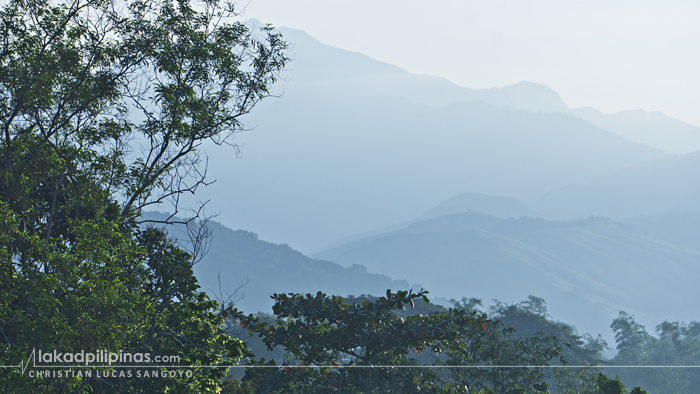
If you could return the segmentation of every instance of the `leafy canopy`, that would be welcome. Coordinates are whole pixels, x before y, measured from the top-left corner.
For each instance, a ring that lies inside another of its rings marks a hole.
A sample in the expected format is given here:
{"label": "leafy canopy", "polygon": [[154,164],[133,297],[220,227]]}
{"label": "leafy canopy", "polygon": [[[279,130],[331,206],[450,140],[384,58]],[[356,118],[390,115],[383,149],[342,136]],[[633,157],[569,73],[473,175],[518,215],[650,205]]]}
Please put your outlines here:
{"label": "leafy canopy", "polygon": [[[0,360],[6,365],[16,365],[35,349],[63,352],[125,351],[180,356],[182,365],[216,365],[241,357],[243,345],[222,332],[221,306],[200,291],[191,269],[203,250],[202,233],[191,227],[195,242],[186,250],[174,243],[163,229],[145,226],[140,214],[145,207],[169,202],[177,213],[180,197],[207,183],[198,150],[206,140],[221,144],[242,127],[241,118],[266,96],[287,61],[285,41],[269,25],[256,32],[230,19],[237,14],[232,5],[213,1],[79,0],[67,3],[44,0],[9,0],[0,9],[0,303]],[[137,380],[126,377],[106,381],[96,378],[34,379],[8,368],[0,371],[0,384],[5,390],[47,392],[148,392],[217,390],[226,371],[211,368],[195,370],[192,379]]]}
{"label": "leafy canopy", "polygon": [[[535,394],[545,387],[543,370],[512,369],[515,373],[495,375],[481,369],[450,368],[450,366],[527,364],[542,365],[561,353],[561,344],[550,338],[540,338],[521,342],[520,348],[516,348],[508,330],[500,330],[498,321],[489,320],[485,314],[461,308],[440,309],[425,315],[402,313],[406,307],[412,307],[419,301],[424,305],[428,303],[427,291],[414,292],[410,291],[387,292],[385,297],[367,299],[351,304],[345,303],[342,297],[323,294],[275,294],[273,311],[278,319],[273,324],[254,315],[245,316],[236,310],[231,314],[254,335],[258,335],[271,351],[281,346],[287,353],[281,366],[275,360],[249,359],[250,365],[261,367],[247,369],[244,380],[253,385],[255,392],[380,392],[412,392],[416,390],[450,393],[495,389],[499,392],[525,387]],[[420,365],[444,366],[440,369],[412,368]],[[463,376],[458,371],[468,371],[469,376]]]}

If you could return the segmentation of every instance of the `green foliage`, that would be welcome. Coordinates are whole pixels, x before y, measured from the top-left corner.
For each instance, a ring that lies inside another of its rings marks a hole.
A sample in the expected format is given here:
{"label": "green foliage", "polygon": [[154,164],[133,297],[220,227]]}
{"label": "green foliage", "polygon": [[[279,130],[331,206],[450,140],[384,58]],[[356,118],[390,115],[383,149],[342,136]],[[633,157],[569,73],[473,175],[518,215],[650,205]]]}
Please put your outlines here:
{"label": "green foliage", "polygon": [[[489,330],[478,331],[465,340],[469,352],[457,352],[448,355],[445,361],[440,362],[445,365],[484,366],[516,366],[520,368],[475,368],[447,369],[450,380],[474,389],[492,389],[498,392],[505,392],[514,387],[535,387],[548,379],[552,372],[546,368],[521,368],[525,366],[540,366],[569,364],[564,352],[576,347],[580,344],[568,345],[550,329],[557,325],[546,318],[546,307],[543,299],[531,296],[527,301],[516,304],[508,305],[498,302],[491,309],[493,322]],[[475,298],[464,298],[459,302],[452,300],[454,307],[482,305],[482,300]]]}
{"label": "green foliage", "polygon": [[608,377],[602,373],[599,373],[597,377],[597,393],[604,394],[623,394],[624,390],[624,386],[622,382],[617,378],[613,380]]}
{"label": "green foliage", "polygon": [[[508,306],[497,302],[494,309],[507,310],[512,314],[501,314],[507,318],[517,315],[521,319],[511,319],[511,323],[525,332],[531,328],[530,323],[544,324],[533,333],[526,335],[512,327],[505,327],[502,321],[463,307],[481,305],[481,300],[464,298],[451,309],[430,303],[424,298],[425,294],[408,292],[389,293],[385,297],[363,296],[329,297],[322,293],[275,295],[275,316],[262,313],[246,316],[236,310],[230,310],[228,325],[231,333],[249,344],[247,364],[256,367],[246,369],[243,383],[232,381],[226,386],[230,393],[291,392],[403,392],[415,390],[451,393],[468,392],[475,393],[582,393],[599,394],[599,387],[623,387],[620,379],[607,378],[596,368],[549,368],[545,366],[567,364],[562,357],[563,350],[583,346],[576,342],[568,346],[546,330],[563,324],[546,318],[545,300],[535,299],[538,309],[528,308],[534,297],[524,302]],[[433,338],[429,331],[462,314],[469,319],[462,335]],[[369,349],[377,349],[377,357],[370,362],[365,357]],[[404,335],[401,341],[392,340],[388,333]],[[245,326],[248,332],[236,332],[233,328]],[[415,340],[423,341],[422,348],[416,346]],[[529,365],[545,367],[535,368],[522,368]],[[427,327],[425,336],[420,330]],[[378,337],[382,345],[375,345]],[[441,345],[441,352],[433,351]]]}
{"label": "green foliage", "polygon": [[617,345],[618,352],[626,353],[628,357],[641,357],[648,351],[647,346],[652,339],[643,326],[636,322],[632,316],[622,310],[617,318],[613,320],[611,327],[615,333],[615,337]]}
{"label": "green foliage", "polygon": [[[625,312],[620,312],[619,316],[613,322],[611,326],[615,332],[618,354],[611,362],[616,365],[667,366],[700,366],[700,322],[693,321],[689,323],[673,322],[665,321],[656,327],[657,337],[650,335],[641,324],[637,323],[632,316]],[[700,373],[697,368],[618,368],[621,377],[627,382],[644,387],[650,393],[695,393],[700,385]]]}
{"label": "green foliage", "polygon": [[647,394],[647,391],[642,389],[641,387],[636,387],[629,393],[632,394]]}
{"label": "green foliage", "polygon": [[[486,314],[459,308],[440,308],[425,315],[406,313],[405,308],[430,308],[425,292],[400,291],[396,293],[388,291],[385,297],[362,297],[350,305],[341,297],[322,294],[275,294],[274,312],[278,319],[275,324],[264,322],[256,315],[245,316],[234,310],[238,323],[260,337],[270,350],[281,346],[287,352],[282,360],[249,359],[249,363],[257,368],[247,368],[244,380],[253,392],[385,392],[423,391],[453,393],[494,389],[498,392],[540,392],[543,387],[544,370],[513,368],[507,372],[484,368],[462,368],[471,365],[503,365],[510,362],[517,366],[524,362],[541,366],[560,354],[562,346],[550,337],[525,340],[512,338],[510,329],[499,329],[500,323],[487,318]],[[442,368],[417,368],[427,361]]]}
{"label": "green foliage", "polygon": [[[239,118],[265,96],[285,61],[285,44],[271,28],[263,29],[264,37],[258,38],[240,23],[221,23],[234,11],[211,0],[196,6],[186,0],[161,2],[94,0],[58,3],[41,0],[11,0],[0,11],[0,274],[0,359],[4,365],[16,365],[34,350],[69,352],[106,350],[180,357],[182,366],[216,365],[241,358],[243,344],[222,332],[221,306],[200,291],[191,269],[201,251],[197,246],[185,252],[163,230],[139,225],[142,208],[172,200],[176,209],[178,196],[206,182],[198,166],[197,149],[206,139],[221,142],[229,134],[242,128]],[[197,392],[218,390],[225,370],[202,367],[188,379],[79,378],[35,379],[11,369],[0,370],[0,385],[8,392]]]}
{"label": "green foliage", "polygon": [[[459,351],[448,354],[445,360],[437,364],[449,366],[467,366],[473,368],[447,368],[442,370],[447,381],[467,386],[474,389],[492,389],[500,393],[517,386],[530,387],[546,380],[550,372],[546,367],[542,368],[553,363],[566,362],[562,357],[563,344],[555,337],[551,335],[539,334],[529,337],[524,337],[515,336],[513,328],[503,328],[503,322],[495,320],[489,329],[475,332],[464,340],[465,348]],[[531,368],[527,366],[539,366]]]}
{"label": "green foliage", "polygon": [[492,316],[503,322],[505,326],[515,328],[515,335],[525,338],[533,336],[539,333],[553,336],[565,344],[562,354],[571,365],[599,365],[604,363],[603,352],[608,348],[607,344],[600,335],[595,339],[590,334],[579,335],[575,327],[571,325],[551,319],[547,313],[546,303],[544,299],[530,295],[527,300],[516,304],[507,304],[497,301],[490,309]]}
{"label": "green foliage", "polygon": [[301,295],[274,294],[273,298],[276,302],[273,308],[275,315],[282,319],[287,319],[282,326],[257,328],[253,321],[250,328],[263,335],[267,347],[283,345],[306,365],[323,365],[330,363],[365,365],[400,365],[399,361],[407,361],[407,348],[418,354],[427,349],[437,354],[444,350],[453,350],[459,347],[457,339],[488,323],[483,316],[477,316],[476,312],[454,309],[424,316],[418,315],[400,317],[394,312],[414,303],[414,299],[420,298],[427,302],[426,292],[401,291],[394,293],[387,291],[387,295],[374,302],[363,301],[359,304],[346,304],[340,296],[327,297],[324,293]]}

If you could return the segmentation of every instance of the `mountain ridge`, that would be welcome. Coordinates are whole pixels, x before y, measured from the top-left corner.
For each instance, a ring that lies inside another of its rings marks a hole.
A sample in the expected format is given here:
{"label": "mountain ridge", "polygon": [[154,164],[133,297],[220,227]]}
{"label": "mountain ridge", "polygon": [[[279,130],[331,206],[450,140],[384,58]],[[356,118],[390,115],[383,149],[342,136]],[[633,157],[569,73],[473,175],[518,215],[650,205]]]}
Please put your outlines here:
{"label": "mountain ridge", "polygon": [[[592,182],[601,177],[667,155],[660,150],[627,139],[570,113],[558,94],[545,86],[527,83],[481,91],[456,86],[449,81],[411,74],[404,70],[361,55],[324,45],[301,31],[281,28],[289,40],[296,41],[294,71],[281,86],[286,91],[281,99],[263,102],[246,120],[256,127],[254,131],[238,134],[235,142],[243,147],[243,159],[234,163],[230,154],[211,153],[210,172],[220,181],[207,189],[213,210],[222,212],[221,220],[232,226],[249,229],[274,242],[287,243],[304,252],[314,251],[338,239],[392,223],[400,223],[461,192],[508,196],[529,201],[570,184]],[[499,102],[519,101],[542,111],[494,105]],[[247,207],[233,213],[231,206]],[[528,94],[539,89],[541,94]]]}
{"label": "mountain ridge", "polygon": [[404,273],[409,281],[419,276],[422,283],[437,296],[448,298],[468,297],[508,299],[516,300],[533,293],[547,300],[553,314],[566,319],[588,332],[605,332],[606,326],[621,309],[635,314],[644,325],[665,319],[695,320],[693,301],[700,293],[695,283],[700,274],[700,251],[640,233],[628,224],[613,222],[608,219],[594,217],[572,221],[551,221],[539,218],[501,219],[477,213],[459,213],[417,222],[401,230],[370,237],[312,255],[317,258],[328,259],[344,265],[361,262],[373,271],[381,273]]}
{"label": "mountain ridge", "polygon": [[[476,89],[460,86],[444,78],[426,75],[415,75],[397,66],[376,60],[356,52],[342,50],[344,54],[338,58],[347,59],[347,54],[356,54],[379,65],[381,69],[369,72],[366,67],[355,67],[365,72],[346,72],[342,78],[349,79],[349,83],[336,86],[342,89],[362,89],[366,92],[390,91],[393,96],[408,98],[415,102],[433,106],[446,106],[460,101],[481,100],[493,105],[509,107],[526,110],[555,113],[560,112],[569,113],[586,120],[601,128],[615,133],[633,142],[639,142],[675,154],[682,154],[700,150],[700,127],[688,124],[655,111],[629,110],[606,114],[589,107],[569,108],[559,94],[545,85],[533,82],[522,81],[511,85],[482,89]],[[333,51],[339,49],[320,42],[301,30],[281,26],[280,31],[291,40],[306,42],[312,39],[324,51]],[[319,48],[312,52],[316,63],[335,57],[327,53],[323,56],[318,56]],[[315,67],[302,63],[299,70]]]}
{"label": "mountain ridge", "polygon": [[[256,233],[243,230],[233,230],[214,220],[210,220],[205,223],[210,232],[208,250],[194,266],[193,270],[201,288],[208,293],[211,298],[226,302],[235,301],[236,307],[249,313],[260,311],[269,312],[273,303],[270,296],[275,293],[314,293],[318,291],[339,295],[358,294],[384,294],[387,288],[400,289],[411,289],[408,282],[369,272],[365,266],[359,264],[343,267],[336,263],[311,258],[285,244],[277,244],[261,240]],[[170,237],[174,238],[182,245],[187,245],[189,241],[188,233],[182,224],[165,227]],[[144,219],[163,221],[169,215],[159,212],[145,212]],[[172,218],[178,222],[182,219]]]}

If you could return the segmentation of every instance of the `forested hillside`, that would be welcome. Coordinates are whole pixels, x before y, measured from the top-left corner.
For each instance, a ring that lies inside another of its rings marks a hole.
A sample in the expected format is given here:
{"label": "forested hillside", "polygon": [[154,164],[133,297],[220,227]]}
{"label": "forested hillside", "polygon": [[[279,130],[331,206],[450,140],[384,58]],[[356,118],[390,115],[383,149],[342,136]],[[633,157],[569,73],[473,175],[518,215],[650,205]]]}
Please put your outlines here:
{"label": "forested hillside", "polygon": [[199,264],[194,267],[194,271],[203,289],[213,289],[212,294],[217,294],[219,275],[222,281],[223,288],[230,292],[234,287],[244,284],[237,295],[240,299],[236,304],[243,310],[258,311],[269,311],[272,304],[270,297],[273,293],[304,292],[322,291],[335,294],[380,294],[389,289],[407,289],[411,286],[404,280],[395,280],[385,275],[368,272],[365,266],[357,264],[345,267],[333,262],[313,259],[306,256],[286,245],[278,245],[260,240],[254,233],[239,230],[234,232],[217,223],[212,223],[211,228],[214,232],[211,248],[208,253]]}
{"label": "forested hillside", "polygon": [[[533,293],[548,299],[553,312],[588,332],[604,332],[619,310],[629,310],[646,324],[653,324],[666,318],[689,320],[694,318],[694,301],[699,295],[696,279],[700,273],[700,251],[666,241],[638,231],[631,227],[602,218],[592,218],[568,221],[550,221],[536,218],[500,219],[477,213],[461,213],[413,223],[403,229],[362,239],[314,255],[345,265],[363,264],[375,272],[389,275],[396,273],[411,281],[418,281],[427,288],[434,288],[434,295],[446,297],[475,296],[487,299],[517,300]],[[427,269],[434,273],[430,276],[411,274]]]}

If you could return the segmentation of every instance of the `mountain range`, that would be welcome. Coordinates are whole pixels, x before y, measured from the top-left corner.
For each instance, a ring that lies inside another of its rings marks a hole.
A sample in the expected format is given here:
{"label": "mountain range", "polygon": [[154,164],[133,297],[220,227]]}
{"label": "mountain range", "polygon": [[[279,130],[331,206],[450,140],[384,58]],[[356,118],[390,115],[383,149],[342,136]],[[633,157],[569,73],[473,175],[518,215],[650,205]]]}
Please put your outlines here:
{"label": "mountain range", "polygon": [[[235,303],[237,307],[247,312],[268,311],[272,304],[270,294],[290,292],[311,293],[319,291],[337,295],[382,294],[388,289],[428,289],[431,299],[444,303],[449,298],[474,297],[484,299],[487,305],[493,299],[508,302],[521,301],[532,295],[544,298],[553,317],[576,326],[583,332],[602,334],[612,344],[608,324],[623,310],[636,316],[637,321],[651,328],[664,319],[685,321],[696,320],[697,301],[700,291],[696,285],[700,272],[700,213],[692,215],[654,215],[617,222],[598,217],[566,221],[555,221],[524,216],[517,218],[499,218],[479,212],[479,206],[471,203],[490,197],[465,195],[435,208],[451,205],[462,212],[413,221],[398,229],[354,240],[308,257],[288,246],[263,241],[254,233],[230,229],[214,221],[207,223],[212,235],[209,251],[193,268],[202,288],[214,298]],[[514,204],[511,200],[495,197],[490,204],[480,204],[497,212]],[[182,227],[169,228],[170,235],[186,241]],[[148,213],[147,219],[163,219],[162,214]]]}
{"label": "mountain range", "polygon": [[551,191],[540,197],[532,203],[533,207],[558,218],[572,218],[590,215],[596,215],[619,219],[659,213],[700,211],[700,184],[695,180],[700,172],[700,151],[684,155],[673,155],[636,165],[626,169],[617,171],[585,184],[570,184],[564,187]]}
{"label": "mountain range", "polygon": [[[322,291],[329,294],[350,295],[373,294],[384,294],[387,289],[407,289],[411,287],[407,281],[391,279],[387,276],[368,272],[367,268],[361,265],[342,266],[336,263],[310,258],[284,244],[275,244],[260,240],[256,233],[240,230],[233,230],[213,220],[208,220],[206,224],[209,234],[207,251],[193,267],[194,273],[198,280],[200,287],[209,294],[211,298],[225,302],[234,302],[236,307],[248,313],[263,311],[269,312],[273,303],[270,296],[275,293],[302,293]],[[189,240],[188,233],[183,224],[167,226],[168,235],[187,248]],[[169,215],[158,212],[145,212],[144,217],[148,220],[164,221]]]}
{"label": "mountain range", "polygon": [[301,31],[282,28],[283,37],[293,43],[294,59],[274,98],[265,100],[243,121],[252,128],[229,141],[240,145],[241,157],[217,147],[207,147],[209,175],[219,181],[197,196],[210,201],[207,208],[219,214],[212,250],[195,269],[204,288],[217,290],[219,272],[229,292],[247,278],[250,283],[243,288],[250,309],[266,307],[271,292],[323,290],[337,294],[380,293],[382,289],[424,285],[435,297],[474,297],[518,302],[531,294],[546,298],[552,314],[589,332],[602,333],[619,310],[631,311],[643,324],[654,325],[665,319],[696,320],[700,251],[694,234],[700,235],[700,189],[694,177],[700,170],[700,129],[660,114],[638,110],[606,114],[591,108],[569,108],[557,93],[543,85],[529,82],[489,89],[469,89],[440,78],[415,74],[359,54],[324,45]]}
{"label": "mountain range", "polygon": [[[282,27],[283,36],[295,44],[294,48],[296,55],[289,78],[311,85],[325,87],[332,83],[334,89],[350,93],[368,93],[373,95],[405,98],[417,103],[440,107],[468,100],[481,100],[492,105],[538,112],[567,113],[588,121],[601,128],[615,133],[631,141],[643,143],[673,154],[684,154],[700,150],[700,128],[666,116],[659,112],[639,110],[627,110],[612,114],[605,114],[591,107],[569,108],[558,94],[546,86],[530,82],[521,82],[508,86],[486,89],[472,89],[459,86],[445,79],[431,76],[411,74],[398,67],[376,61],[366,56],[323,45],[302,31]],[[251,20],[252,25],[261,25],[259,21]],[[318,70],[323,65],[323,71]]]}
{"label": "mountain range", "polygon": [[449,298],[473,297],[511,301],[521,300],[532,294],[546,299],[552,314],[588,332],[603,333],[621,309],[634,314],[645,324],[653,326],[663,318],[685,320],[697,319],[697,300],[700,295],[697,281],[700,276],[700,242],[682,244],[666,232],[665,240],[634,227],[643,227],[643,223],[621,223],[598,217],[566,221],[556,221],[527,217],[504,219],[473,212],[446,215],[412,223],[403,229],[364,238],[317,253],[312,257],[333,261],[343,265],[363,264],[374,272],[418,282],[438,296]]}
{"label": "mountain range", "polygon": [[[220,147],[209,147],[209,175],[219,181],[200,195],[227,226],[253,231],[270,242],[285,243],[305,253],[316,252],[339,239],[414,218],[448,198],[464,192],[506,196],[529,202],[571,184],[588,184],[620,171],[672,155],[656,147],[633,141],[573,114],[555,92],[543,85],[522,83],[506,87],[480,90],[460,87],[440,78],[410,74],[400,68],[361,55],[324,45],[299,30],[281,29],[284,36],[294,44],[294,61],[276,93],[282,97],[266,99],[243,121],[253,129],[236,135],[231,141],[240,145],[242,156],[238,158]],[[670,126],[658,133],[680,133],[670,119]],[[686,129],[700,134],[697,128],[686,124]]]}

